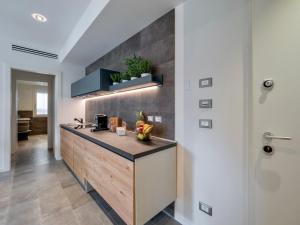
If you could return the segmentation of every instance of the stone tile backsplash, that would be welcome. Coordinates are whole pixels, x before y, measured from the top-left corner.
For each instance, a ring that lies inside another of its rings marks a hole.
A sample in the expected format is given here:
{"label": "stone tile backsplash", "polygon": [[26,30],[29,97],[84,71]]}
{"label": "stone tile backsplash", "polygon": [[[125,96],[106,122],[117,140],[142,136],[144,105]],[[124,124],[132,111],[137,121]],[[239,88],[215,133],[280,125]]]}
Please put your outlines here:
{"label": "stone tile backsplash", "polygon": [[99,68],[103,68],[121,71],[125,71],[126,67],[123,61],[134,54],[144,57],[152,61],[154,68],[153,74],[163,74],[164,78],[164,83],[162,87],[147,89],[104,97],[86,101],[86,121],[92,121],[96,113],[103,113],[109,116],[120,116],[123,120],[127,122],[129,129],[134,129],[136,120],[135,113],[138,111],[144,111],[146,114],[155,116],[156,115],[162,116],[162,123],[154,123],[155,127],[152,134],[158,136],[165,138],[174,139],[175,131],[175,89],[174,85],[175,77],[175,12],[173,10],[168,13],[136,34],[90,65],[86,69],[86,75]]}

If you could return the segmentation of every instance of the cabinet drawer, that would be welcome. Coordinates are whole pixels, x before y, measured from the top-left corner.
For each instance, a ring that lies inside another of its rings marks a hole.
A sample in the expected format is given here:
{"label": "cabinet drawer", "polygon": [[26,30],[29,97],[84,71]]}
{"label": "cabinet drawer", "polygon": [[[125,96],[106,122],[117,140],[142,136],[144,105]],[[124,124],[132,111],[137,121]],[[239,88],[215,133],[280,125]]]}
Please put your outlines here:
{"label": "cabinet drawer", "polygon": [[134,163],[122,157],[88,141],[85,141],[86,161],[86,178],[88,181],[96,190],[111,206],[120,216],[128,225],[134,225]]}

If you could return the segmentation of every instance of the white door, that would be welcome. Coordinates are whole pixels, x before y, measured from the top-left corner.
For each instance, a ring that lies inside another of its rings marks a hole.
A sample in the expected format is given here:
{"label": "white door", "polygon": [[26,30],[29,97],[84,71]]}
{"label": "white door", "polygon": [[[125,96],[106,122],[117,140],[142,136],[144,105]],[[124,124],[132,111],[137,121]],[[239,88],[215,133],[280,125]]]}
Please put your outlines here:
{"label": "white door", "polygon": [[[300,0],[253,0],[253,81],[252,85],[253,97],[253,109],[252,113],[253,125],[251,129],[252,133],[252,141],[250,163],[251,180],[250,185],[250,217],[251,221],[250,225],[300,225]],[[262,138],[264,132],[271,132],[277,136],[284,136],[291,137],[291,140],[271,139]],[[267,89],[262,87],[263,80],[267,78],[273,78],[274,82],[273,88]],[[273,155],[268,155],[262,150],[263,146],[268,144],[273,147]]]}

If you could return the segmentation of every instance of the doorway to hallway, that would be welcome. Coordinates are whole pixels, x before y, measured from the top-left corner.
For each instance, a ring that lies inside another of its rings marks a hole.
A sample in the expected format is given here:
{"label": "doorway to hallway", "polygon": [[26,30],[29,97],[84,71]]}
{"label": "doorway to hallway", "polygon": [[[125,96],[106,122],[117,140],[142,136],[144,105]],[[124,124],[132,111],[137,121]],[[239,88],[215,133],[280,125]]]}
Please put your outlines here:
{"label": "doorway to hallway", "polygon": [[11,87],[12,92],[11,117],[11,139],[12,153],[11,151],[12,166],[21,165],[37,165],[47,163],[53,159],[54,125],[54,76],[21,70],[11,69],[12,78]]}

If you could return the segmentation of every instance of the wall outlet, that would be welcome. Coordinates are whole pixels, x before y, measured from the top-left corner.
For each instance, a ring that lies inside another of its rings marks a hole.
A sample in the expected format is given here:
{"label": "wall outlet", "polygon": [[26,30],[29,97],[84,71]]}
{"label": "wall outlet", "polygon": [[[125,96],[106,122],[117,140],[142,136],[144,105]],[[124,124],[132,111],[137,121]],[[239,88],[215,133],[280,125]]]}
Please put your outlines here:
{"label": "wall outlet", "polygon": [[211,216],[212,216],[212,207],[202,202],[199,202],[199,210]]}
{"label": "wall outlet", "polygon": [[160,116],[155,116],[155,122],[162,123],[162,117]]}
{"label": "wall outlet", "polygon": [[153,122],[154,121],[154,117],[152,116],[148,116],[147,119],[149,122]]}

